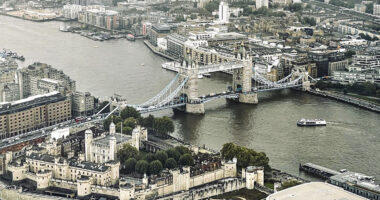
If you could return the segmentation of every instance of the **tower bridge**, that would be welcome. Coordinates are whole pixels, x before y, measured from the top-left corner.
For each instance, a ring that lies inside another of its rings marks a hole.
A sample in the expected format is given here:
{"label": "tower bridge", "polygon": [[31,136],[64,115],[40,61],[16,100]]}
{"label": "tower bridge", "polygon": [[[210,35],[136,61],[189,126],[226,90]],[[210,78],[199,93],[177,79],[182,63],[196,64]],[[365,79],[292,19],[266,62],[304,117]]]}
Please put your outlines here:
{"label": "tower bridge", "polygon": [[[244,47],[237,52],[235,59],[229,62],[200,66],[188,56],[185,57],[182,63],[174,65],[177,73],[173,79],[166,87],[153,97],[142,104],[134,105],[130,105],[123,102],[119,103],[118,107],[129,106],[133,107],[142,113],[147,113],[167,109],[177,109],[188,113],[199,114],[205,114],[204,103],[214,100],[222,98],[245,104],[258,104],[257,94],[261,92],[300,87],[304,90],[310,90],[309,74],[305,71],[295,70],[289,75],[278,81],[274,82],[267,79],[258,73],[254,73],[251,57],[245,51]],[[199,87],[198,82],[198,76],[203,74],[215,72],[225,72],[228,71],[232,76],[232,85],[225,91],[218,93],[212,93],[201,97],[198,92]],[[258,84],[254,87],[252,84],[253,81]]]}

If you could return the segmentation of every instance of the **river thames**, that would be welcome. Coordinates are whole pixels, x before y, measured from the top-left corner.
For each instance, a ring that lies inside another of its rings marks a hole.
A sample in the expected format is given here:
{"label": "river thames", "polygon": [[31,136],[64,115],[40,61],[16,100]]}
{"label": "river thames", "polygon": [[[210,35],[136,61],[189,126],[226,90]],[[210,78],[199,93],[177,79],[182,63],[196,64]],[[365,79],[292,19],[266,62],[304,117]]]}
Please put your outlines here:
{"label": "river thames", "polygon": [[[175,122],[176,130],[173,135],[193,144],[204,145],[219,150],[224,143],[233,142],[260,151],[266,152],[270,159],[270,165],[277,168],[298,176],[298,163],[310,162],[338,170],[342,168],[375,176],[380,180],[380,115],[366,110],[332,100],[290,90],[272,92],[259,93],[259,105],[227,104],[225,100],[218,100],[205,104],[206,114],[201,116],[183,114],[173,115],[171,110],[161,112],[156,114],[171,116]],[[24,67],[37,61],[47,63],[54,67],[62,70],[77,82],[77,90],[90,92],[96,96],[110,96],[114,93],[123,95],[131,104],[144,102],[162,89],[176,75],[161,68],[161,64],[166,60],[152,53],[141,41],[131,42],[123,39],[103,42],[93,41],[77,34],[58,32],[61,22],[55,22],[37,23],[8,17],[0,16],[0,49],[6,48],[25,56],[26,61],[19,65]],[[213,74],[211,78],[203,78],[200,82],[200,95],[224,90],[231,79],[227,74]],[[301,118],[324,118],[328,123],[326,127],[297,127],[295,122]]]}

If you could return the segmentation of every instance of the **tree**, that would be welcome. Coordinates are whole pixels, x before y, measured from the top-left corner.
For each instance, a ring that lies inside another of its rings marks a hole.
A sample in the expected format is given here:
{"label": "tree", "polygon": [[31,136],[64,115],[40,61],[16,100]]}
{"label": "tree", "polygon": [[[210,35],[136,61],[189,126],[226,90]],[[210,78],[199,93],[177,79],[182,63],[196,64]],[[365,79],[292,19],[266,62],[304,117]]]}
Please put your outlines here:
{"label": "tree", "polygon": [[149,153],[145,155],[143,159],[145,160],[149,163],[155,160],[156,160],[156,158],[154,154],[150,153]]}
{"label": "tree", "polygon": [[172,148],[166,151],[168,156],[168,158],[172,158],[176,160],[177,161],[179,161],[179,159],[181,155],[175,148]]}
{"label": "tree", "polygon": [[185,154],[181,156],[179,160],[180,164],[184,166],[192,166],[194,163],[193,156],[192,158],[191,154]]}
{"label": "tree", "polygon": [[166,161],[165,166],[166,168],[171,169],[176,168],[177,167],[177,163],[175,159],[173,158],[168,158]]}
{"label": "tree", "polygon": [[295,4],[290,4],[284,8],[286,9],[284,10],[289,10],[291,12],[297,12],[302,11],[302,4],[300,3],[293,3]]}
{"label": "tree", "polygon": [[181,14],[179,15],[177,15],[175,19],[176,22],[181,22],[185,21],[185,19],[183,15]]}
{"label": "tree", "polygon": [[349,50],[344,53],[347,59],[348,58],[352,58],[353,55],[356,55],[356,51],[350,50]]}
{"label": "tree", "polygon": [[257,152],[252,149],[248,149],[248,148],[236,145],[232,143],[225,143],[221,151],[222,157],[227,160],[232,160],[235,156],[237,159],[237,166],[240,168],[245,168],[248,166],[263,166],[266,171],[270,171],[269,160],[269,159],[264,152]]}
{"label": "tree", "polygon": [[137,158],[139,153],[137,149],[129,144],[124,144],[124,146],[120,149],[119,150],[117,154],[118,156],[118,158],[121,162],[122,163],[126,162],[127,159],[132,158]]}
{"label": "tree", "polygon": [[154,119],[155,119],[153,115],[152,115],[147,116],[149,117],[143,118],[142,122],[142,126],[149,128],[153,128]]}
{"label": "tree", "polygon": [[137,161],[135,158],[130,158],[126,160],[124,165],[125,169],[126,172],[129,173],[133,173],[135,170],[135,168]]}
{"label": "tree", "polygon": [[156,118],[154,119],[153,128],[157,134],[157,136],[166,138],[168,134],[174,131],[174,125],[172,120],[166,116],[165,116],[161,118]]}
{"label": "tree", "polygon": [[136,163],[135,167],[135,171],[140,174],[142,174],[147,173],[149,166],[148,162],[144,160],[140,160]]}
{"label": "tree", "polygon": [[345,96],[348,92],[347,88],[344,88],[343,91],[343,92]]}
{"label": "tree", "polygon": [[191,151],[187,148],[183,146],[176,146],[175,148],[181,155],[186,154],[186,153],[191,154]]}
{"label": "tree", "polygon": [[166,161],[168,158],[168,156],[166,152],[164,151],[160,151],[156,152],[155,156],[157,160],[158,160],[162,163],[166,163]]}
{"label": "tree", "polygon": [[123,123],[123,126],[132,128],[133,129],[135,128],[137,124],[137,120],[135,118],[131,117],[130,117],[126,119],[125,119]]}
{"label": "tree", "polygon": [[220,1],[218,0],[213,0],[215,1],[210,1],[210,2],[206,4],[205,9],[209,12],[211,13],[219,8]]}
{"label": "tree", "polygon": [[156,161],[152,161],[149,165],[149,172],[150,174],[154,174],[156,175],[160,174],[163,169],[162,163],[158,160],[154,160]]}
{"label": "tree", "polygon": [[196,19],[197,17],[197,15],[195,14],[191,14],[190,17],[192,20]]}
{"label": "tree", "polygon": [[126,119],[130,117],[137,119],[141,117],[141,115],[135,108],[127,106],[127,107],[122,110],[120,114],[120,115],[122,119]]}

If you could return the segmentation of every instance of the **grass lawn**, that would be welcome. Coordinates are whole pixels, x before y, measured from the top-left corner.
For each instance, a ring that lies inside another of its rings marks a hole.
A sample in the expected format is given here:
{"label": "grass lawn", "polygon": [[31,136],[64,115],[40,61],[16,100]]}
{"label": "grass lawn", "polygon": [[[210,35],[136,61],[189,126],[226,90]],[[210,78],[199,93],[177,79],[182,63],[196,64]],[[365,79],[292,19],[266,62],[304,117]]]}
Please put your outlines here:
{"label": "grass lawn", "polygon": [[245,200],[243,199],[250,200],[260,200],[267,197],[267,195],[266,194],[254,189],[255,190],[249,190],[244,188],[244,189],[239,190],[237,191],[231,192],[221,195],[219,195],[215,197],[212,198],[215,199],[219,199],[236,200]]}
{"label": "grass lawn", "polygon": [[274,183],[266,182],[265,181],[264,185],[269,188],[272,189],[274,189]]}

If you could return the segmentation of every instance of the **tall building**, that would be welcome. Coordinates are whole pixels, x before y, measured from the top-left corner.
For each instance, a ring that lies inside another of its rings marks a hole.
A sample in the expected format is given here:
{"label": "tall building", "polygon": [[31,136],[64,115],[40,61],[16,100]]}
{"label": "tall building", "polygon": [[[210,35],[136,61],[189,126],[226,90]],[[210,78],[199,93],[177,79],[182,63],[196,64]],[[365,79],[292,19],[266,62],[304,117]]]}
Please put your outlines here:
{"label": "tall building", "polygon": [[356,10],[354,11],[361,12],[365,13],[366,9],[366,5],[362,4],[355,4],[354,9]]}
{"label": "tall building", "polygon": [[374,3],[373,8],[373,14],[379,16],[380,16],[380,4],[378,4]]}
{"label": "tall building", "polygon": [[10,102],[15,101],[20,99],[20,95],[19,84],[15,83],[3,83],[5,84],[0,84],[0,102]]}
{"label": "tall building", "polygon": [[256,0],[256,9],[260,9],[262,7],[267,7],[268,9],[268,0]]}
{"label": "tall building", "polygon": [[228,23],[229,21],[229,6],[227,2],[225,2],[221,1],[219,7],[219,21],[222,23]]}
{"label": "tall building", "polygon": [[66,121],[71,119],[71,103],[69,99],[62,95],[58,92],[54,92],[46,94],[33,96],[27,98],[12,102],[8,102],[0,103],[0,139],[11,137],[34,130],[44,127],[53,125],[62,122]]}
{"label": "tall building", "polygon": [[72,95],[72,110],[73,116],[86,116],[94,113],[94,96],[90,96],[92,95],[88,92],[74,92]]}

